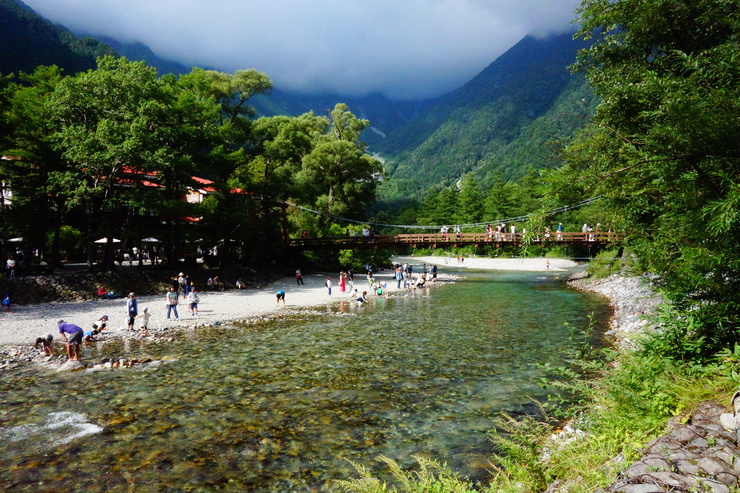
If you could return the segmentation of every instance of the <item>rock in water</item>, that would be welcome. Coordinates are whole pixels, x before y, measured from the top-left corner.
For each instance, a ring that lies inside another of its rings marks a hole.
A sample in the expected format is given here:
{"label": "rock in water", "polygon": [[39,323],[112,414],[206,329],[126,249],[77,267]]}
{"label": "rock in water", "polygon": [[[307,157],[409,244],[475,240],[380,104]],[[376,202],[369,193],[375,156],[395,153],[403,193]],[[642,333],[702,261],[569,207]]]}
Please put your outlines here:
{"label": "rock in water", "polygon": [[57,369],[57,372],[70,371],[78,370],[79,369],[84,368],[84,367],[80,361],[67,361],[61,366]]}

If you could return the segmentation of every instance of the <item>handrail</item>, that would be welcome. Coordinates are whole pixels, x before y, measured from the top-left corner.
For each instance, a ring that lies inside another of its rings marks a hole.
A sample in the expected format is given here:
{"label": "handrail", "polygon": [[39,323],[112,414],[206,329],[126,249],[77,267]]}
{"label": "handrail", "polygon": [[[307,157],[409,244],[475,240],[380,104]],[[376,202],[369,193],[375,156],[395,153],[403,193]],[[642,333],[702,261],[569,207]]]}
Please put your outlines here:
{"label": "handrail", "polygon": [[[521,246],[524,241],[525,237],[522,233],[490,233],[433,233],[357,236],[319,237],[309,237],[291,238],[285,241],[289,247],[306,249],[317,248],[345,248],[349,249],[357,247],[427,246],[450,245],[475,245],[480,246],[489,245],[499,247],[509,245]],[[546,233],[527,233],[527,241],[536,244],[584,245],[588,246],[614,242],[620,238],[613,232],[556,232]]]}

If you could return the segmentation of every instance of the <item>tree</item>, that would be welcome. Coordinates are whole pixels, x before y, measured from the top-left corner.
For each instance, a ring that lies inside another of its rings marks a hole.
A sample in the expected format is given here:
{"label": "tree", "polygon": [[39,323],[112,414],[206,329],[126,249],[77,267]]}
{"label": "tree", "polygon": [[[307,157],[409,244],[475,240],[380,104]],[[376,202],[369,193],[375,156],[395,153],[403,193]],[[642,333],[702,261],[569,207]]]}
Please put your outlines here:
{"label": "tree", "polygon": [[[127,206],[141,206],[140,197],[127,192],[129,185],[140,185],[146,179],[145,172],[156,174],[163,187],[158,212],[166,214],[169,219],[182,217],[185,205],[181,198],[186,188],[191,185],[195,161],[218,142],[214,122],[220,110],[213,99],[187,90],[187,86],[178,84],[172,75],[158,80],[155,70],[141,62],[131,62],[123,58],[102,57],[98,61],[98,68],[61,81],[52,95],[51,102],[55,145],[69,165],[67,171],[55,173],[54,181],[67,200],[67,206],[83,206],[88,218],[88,239],[91,246],[94,235],[100,233],[110,238],[126,219],[113,215],[125,213]],[[105,259],[107,268],[113,266],[110,244]],[[167,246],[178,244],[175,238],[168,239]],[[88,262],[93,261],[91,248]]]}
{"label": "tree", "polygon": [[303,158],[302,171],[299,178],[303,187],[314,194],[312,203],[330,215],[357,217],[363,217],[365,206],[374,200],[377,183],[383,172],[382,166],[379,161],[365,153],[366,145],[358,140],[361,130],[369,126],[369,121],[357,119],[349,110],[346,105],[339,103],[331,113],[331,121],[328,133],[317,137],[314,149]]}
{"label": "tree", "polygon": [[460,186],[458,211],[455,217],[455,222],[460,223],[477,223],[482,219],[483,207],[480,190],[477,181],[472,174],[468,173],[462,178]]}
{"label": "tree", "polygon": [[740,151],[737,144],[740,133],[740,58],[736,57],[740,31],[740,3],[726,0],[620,0],[586,0],[580,10],[581,38],[596,38],[591,47],[580,52],[576,68],[584,71],[601,100],[593,122],[566,151],[567,166],[553,177],[553,194],[567,204],[577,197],[603,196],[604,213],[610,215],[647,268],[659,274],[669,297],[696,321],[697,334],[712,350],[740,340],[737,332],[740,309],[736,294],[740,288]]}
{"label": "tree", "polygon": [[[4,113],[8,127],[4,153],[13,158],[0,164],[5,170],[5,177],[10,180],[14,196],[12,209],[8,211],[6,227],[11,228],[26,239],[27,244],[40,251],[46,260],[55,265],[61,260],[58,254],[61,219],[63,203],[53,187],[48,186],[50,173],[63,171],[66,165],[60,153],[54,149],[51,135],[49,98],[62,78],[61,71],[55,66],[38,68],[33,74],[20,74],[18,78],[20,82],[11,84],[6,92],[8,107]],[[52,237],[50,252],[46,247],[47,233]]]}

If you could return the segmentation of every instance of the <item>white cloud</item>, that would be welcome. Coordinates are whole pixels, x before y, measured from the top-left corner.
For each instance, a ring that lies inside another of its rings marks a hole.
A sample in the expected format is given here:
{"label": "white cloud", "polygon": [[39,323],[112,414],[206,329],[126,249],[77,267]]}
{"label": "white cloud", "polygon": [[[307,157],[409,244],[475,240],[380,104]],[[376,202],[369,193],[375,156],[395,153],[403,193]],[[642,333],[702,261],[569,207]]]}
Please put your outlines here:
{"label": "white cloud", "polygon": [[311,92],[330,91],[342,94],[384,93],[390,97],[413,98],[437,95],[463,84],[527,34],[543,35],[568,30],[579,0],[312,0],[24,0],[38,13],[77,32],[109,36],[123,41],[144,43],[160,56],[189,65],[206,66],[229,72],[246,68],[255,68],[268,74],[280,89]]}

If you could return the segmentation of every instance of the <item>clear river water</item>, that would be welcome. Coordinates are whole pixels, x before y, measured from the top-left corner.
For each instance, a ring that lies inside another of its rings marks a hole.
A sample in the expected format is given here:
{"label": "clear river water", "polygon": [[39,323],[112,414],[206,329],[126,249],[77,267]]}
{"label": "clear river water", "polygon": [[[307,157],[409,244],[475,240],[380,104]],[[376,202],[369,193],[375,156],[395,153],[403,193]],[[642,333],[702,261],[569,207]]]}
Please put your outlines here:
{"label": "clear river water", "polygon": [[[534,411],[531,399],[544,399],[547,391],[538,385],[543,373],[537,363],[565,364],[575,348],[564,322],[585,329],[590,314],[605,324],[610,311],[603,298],[567,288],[566,273],[466,272],[460,282],[400,296],[373,298],[365,305],[347,302],[299,315],[250,326],[189,332],[182,341],[166,343],[141,342],[97,344],[96,356],[155,357],[161,364],[94,372],[56,373],[52,371],[11,370],[0,373],[0,491],[143,491],[339,491],[331,480],[357,477],[350,460],[383,475],[384,468],[377,458],[380,454],[396,459],[405,467],[415,464],[410,455],[420,453],[450,465],[456,472],[475,480],[485,480],[491,448],[487,433],[501,410],[514,414]],[[602,327],[595,328],[594,343],[601,344]]]}

